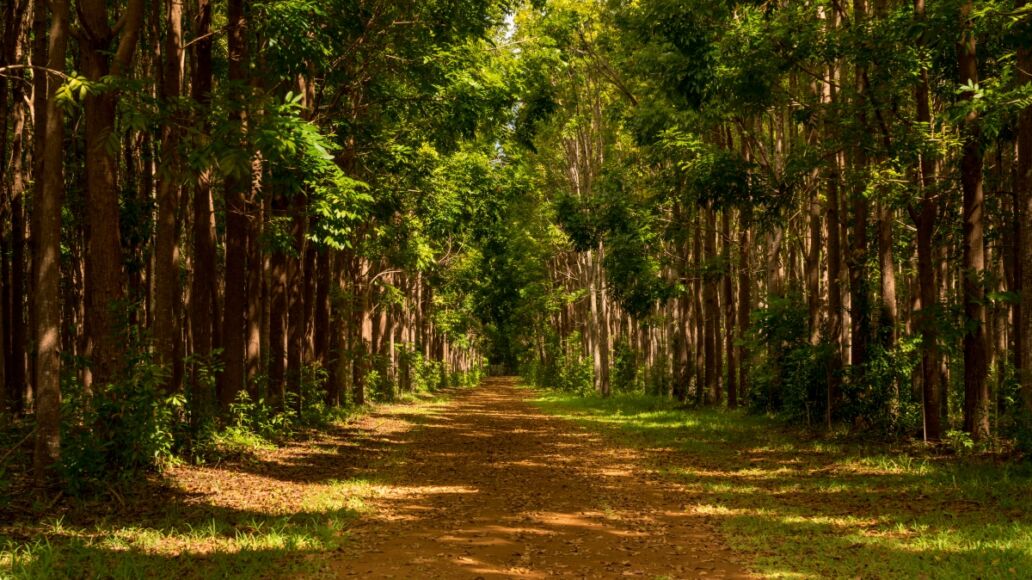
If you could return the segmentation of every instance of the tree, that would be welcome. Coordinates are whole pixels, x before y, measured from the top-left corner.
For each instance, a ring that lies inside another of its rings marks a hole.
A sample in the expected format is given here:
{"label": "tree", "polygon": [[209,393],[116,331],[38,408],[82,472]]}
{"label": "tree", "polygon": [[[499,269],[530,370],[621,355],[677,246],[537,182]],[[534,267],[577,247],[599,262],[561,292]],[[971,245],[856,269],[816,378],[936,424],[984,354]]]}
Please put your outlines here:
{"label": "tree", "polygon": [[[63,160],[64,120],[58,97],[61,86],[55,78],[48,83],[45,134],[39,138],[44,139],[43,182],[37,200],[38,226],[35,262],[35,334],[38,340],[36,368],[35,397],[37,429],[34,455],[34,468],[36,480],[41,483],[50,479],[49,467],[60,457],[61,358],[60,332],[61,328],[60,286],[61,223],[64,194],[64,171]],[[65,0],[50,1],[51,16],[47,67],[51,75],[61,74],[64,69],[67,47],[69,19],[69,3]]]}

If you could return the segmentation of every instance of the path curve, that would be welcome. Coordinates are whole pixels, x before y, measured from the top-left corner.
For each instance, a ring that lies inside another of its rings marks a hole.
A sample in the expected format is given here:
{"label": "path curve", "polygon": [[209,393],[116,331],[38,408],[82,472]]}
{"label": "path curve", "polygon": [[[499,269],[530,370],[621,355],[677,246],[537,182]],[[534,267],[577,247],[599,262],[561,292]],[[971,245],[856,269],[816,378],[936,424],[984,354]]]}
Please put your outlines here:
{"label": "path curve", "polygon": [[337,573],[368,578],[538,578],[558,576],[581,578],[628,577],[663,578],[747,578],[728,548],[706,522],[685,510],[686,495],[677,486],[649,471],[640,451],[615,445],[566,420],[546,415],[528,402],[534,391],[518,387],[514,379],[492,378],[476,389],[457,392],[453,400],[438,412],[422,418],[422,423],[406,442],[399,458],[386,475],[387,488],[377,502],[377,513],[352,529],[353,539]]}

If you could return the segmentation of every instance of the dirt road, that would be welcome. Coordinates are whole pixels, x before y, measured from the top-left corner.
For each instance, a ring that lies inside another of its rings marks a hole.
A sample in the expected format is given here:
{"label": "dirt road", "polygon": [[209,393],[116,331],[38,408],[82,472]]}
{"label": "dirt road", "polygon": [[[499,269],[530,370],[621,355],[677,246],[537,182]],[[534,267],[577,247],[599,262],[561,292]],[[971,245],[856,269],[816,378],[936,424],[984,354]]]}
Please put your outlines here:
{"label": "dirt road", "polygon": [[478,389],[459,392],[451,403],[435,413],[418,417],[420,424],[406,439],[398,459],[384,476],[388,489],[377,501],[377,516],[365,518],[352,530],[353,538],[335,573],[366,578],[534,578],[556,576],[583,578],[630,577],[659,578],[734,578],[747,576],[712,528],[684,508],[690,499],[675,485],[650,472],[640,450],[615,446],[568,421],[544,414],[527,401],[534,392],[518,387],[513,379],[491,379]]}

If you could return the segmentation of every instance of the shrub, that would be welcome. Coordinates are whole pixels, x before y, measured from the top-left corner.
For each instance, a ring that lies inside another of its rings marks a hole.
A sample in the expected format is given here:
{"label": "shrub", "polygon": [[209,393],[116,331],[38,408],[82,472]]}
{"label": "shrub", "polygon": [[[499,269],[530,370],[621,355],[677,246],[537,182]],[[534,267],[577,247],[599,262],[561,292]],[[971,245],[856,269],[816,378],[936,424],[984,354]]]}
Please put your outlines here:
{"label": "shrub", "polygon": [[166,377],[164,369],[155,363],[145,351],[133,349],[137,356],[131,360],[125,378],[108,385],[95,385],[89,392],[76,380],[66,376],[63,387],[62,456],[57,467],[70,494],[76,495],[106,486],[111,482],[131,479],[140,472],[153,471],[174,458],[175,443],[182,438],[185,413],[185,399],[181,394],[166,395],[163,387]]}
{"label": "shrub", "polygon": [[627,340],[621,337],[614,346],[614,359],[611,376],[613,390],[619,392],[631,392],[640,390],[641,386],[638,381],[638,361],[637,353],[630,346]]}

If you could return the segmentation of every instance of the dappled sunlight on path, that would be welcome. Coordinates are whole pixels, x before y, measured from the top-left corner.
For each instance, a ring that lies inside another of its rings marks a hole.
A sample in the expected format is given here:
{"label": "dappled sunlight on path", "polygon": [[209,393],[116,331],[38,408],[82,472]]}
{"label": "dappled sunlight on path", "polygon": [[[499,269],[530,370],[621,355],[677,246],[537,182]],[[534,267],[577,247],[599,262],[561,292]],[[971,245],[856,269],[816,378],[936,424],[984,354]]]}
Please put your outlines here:
{"label": "dappled sunlight on path", "polygon": [[415,419],[421,426],[410,433],[390,473],[385,474],[386,490],[375,500],[378,516],[365,518],[353,529],[347,555],[340,559],[337,574],[379,578],[574,577],[745,577],[732,555],[702,515],[686,510],[678,487],[650,472],[634,449],[615,447],[573,423],[543,414],[525,401],[530,391],[519,388],[513,379],[490,379],[480,388],[458,394],[452,404]]}

